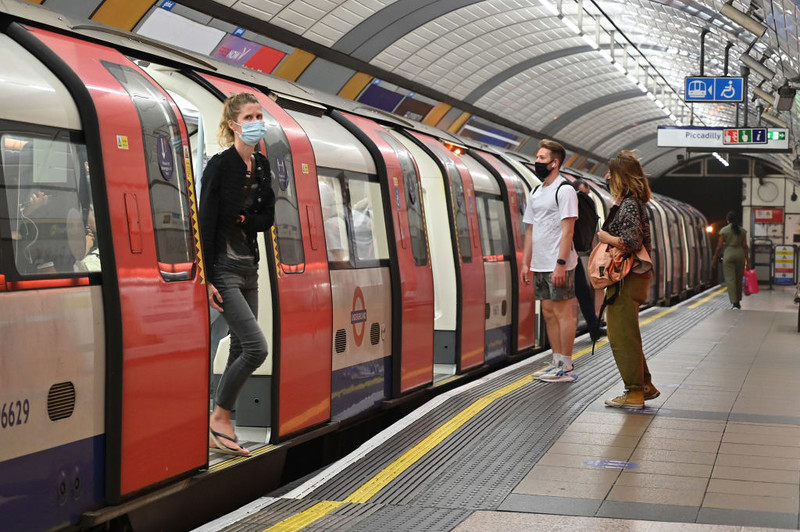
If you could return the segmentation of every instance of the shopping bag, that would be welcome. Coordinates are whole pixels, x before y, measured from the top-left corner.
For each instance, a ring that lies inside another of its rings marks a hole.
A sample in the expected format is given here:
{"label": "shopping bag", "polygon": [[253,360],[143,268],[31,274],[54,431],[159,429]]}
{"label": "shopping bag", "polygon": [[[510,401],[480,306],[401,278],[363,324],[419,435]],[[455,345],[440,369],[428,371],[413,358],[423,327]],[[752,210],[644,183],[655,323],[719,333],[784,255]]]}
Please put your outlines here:
{"label": "shopping bag", "polygon": [[758,281],[755,269],[745,269],[743,279],[743,291],[746,296],[757,294],[759,291]]}

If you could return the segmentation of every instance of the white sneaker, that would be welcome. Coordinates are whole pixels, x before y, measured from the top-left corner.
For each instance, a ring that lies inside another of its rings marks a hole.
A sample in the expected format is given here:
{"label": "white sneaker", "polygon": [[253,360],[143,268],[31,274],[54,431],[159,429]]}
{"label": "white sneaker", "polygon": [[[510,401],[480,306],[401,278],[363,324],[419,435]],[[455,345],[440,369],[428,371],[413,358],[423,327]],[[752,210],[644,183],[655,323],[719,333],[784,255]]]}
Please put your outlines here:
{"label": "white sneaker", "polygon": [[551,374],[545,375],[536,379],[543,382],[554,383],[565,382],[569,383],[574,382],[578,380],[578,375],[570,371],[568,372],[560,370]]}
{"label": "white sneaker", "polygon": [[551,363],[548,363],[545,367],[540,370],[533,373],[533,378],[538,378],[542,376],[547,375],[558,370],[559,368]]}
{"label": "white sneaker", "polygon": [[569,362],[565,361],[566,357],[560,356],[557,365],[553,366],[551,370],[538,376],[534,373],[534,377],[538,380],[546,382],[574,382],[578,376],[573,374],[573,366],[569,360]]}

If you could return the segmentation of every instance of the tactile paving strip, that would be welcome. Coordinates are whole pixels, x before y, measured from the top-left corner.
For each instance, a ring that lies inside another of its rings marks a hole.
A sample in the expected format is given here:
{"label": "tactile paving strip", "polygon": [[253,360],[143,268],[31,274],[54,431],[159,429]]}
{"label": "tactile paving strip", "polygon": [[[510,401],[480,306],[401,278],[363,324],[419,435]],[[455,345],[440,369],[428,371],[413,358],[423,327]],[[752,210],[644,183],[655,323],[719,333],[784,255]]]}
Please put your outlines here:
{"label": "tactile paving strip", "polygon": [[[575,384],[551,384],[536,382],[522,387],[491,404],[390,483],[367,504],[345,504],[309,526],[305,530],[451,530],[474,510],[497,508],[535,464],[587,406],[620,378],[609,345],[605,344],[578,360],[575,368],[581,378]],[[478,399],[503,386],[531,374],[531,365],[526,365],[451,398],[318,488],[302,501],[280,500],[241,522],[258,520],[261,530],[307,508],[320,501],[341,501],[437,428]],[[727,307],[727,298],[717,297],[694,309],[683,306],[642,327],[643,347],[648,358],[655,356],[685,331],[714,311]],[[575,351],[585,348],[587,341],[576,342]],[[254,530],[235,526],[226,530]],[[651,315],[667,309],[655,309]]]}

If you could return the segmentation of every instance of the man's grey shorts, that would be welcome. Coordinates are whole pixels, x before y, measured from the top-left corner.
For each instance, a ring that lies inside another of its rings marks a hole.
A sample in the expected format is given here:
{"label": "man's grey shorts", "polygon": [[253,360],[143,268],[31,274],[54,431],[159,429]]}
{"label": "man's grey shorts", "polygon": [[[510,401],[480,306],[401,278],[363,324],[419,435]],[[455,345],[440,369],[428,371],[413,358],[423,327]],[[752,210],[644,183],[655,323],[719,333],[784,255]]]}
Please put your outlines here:
{"label": "man's grey shorts", "polygon": [[552,283],[552,272],[534,272],[534,284],[535,296],[537,300],[544,300],[548,299],[556,301],[571,299],[575,297],[575,269],[565,271],[566,275],[566,281],[564,285],[557,287]]}

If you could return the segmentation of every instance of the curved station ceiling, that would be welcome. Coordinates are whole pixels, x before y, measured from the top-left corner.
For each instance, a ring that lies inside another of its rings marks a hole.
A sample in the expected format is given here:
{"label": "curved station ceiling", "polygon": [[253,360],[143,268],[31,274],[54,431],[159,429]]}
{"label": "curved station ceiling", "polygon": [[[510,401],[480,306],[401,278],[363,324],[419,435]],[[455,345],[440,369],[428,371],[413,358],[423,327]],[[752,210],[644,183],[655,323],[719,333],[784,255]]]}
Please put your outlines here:
{"label": "curved station ceiling", "polygon": [[[658,148],[657,126],[788,127],[790,153],[757,155],[781,168],[788,177],[796,180],[800,121],[800,100],[790,91],[800,86],[799,0],[734,0],[727,5],[717,0],[199,0],[144,2],[137,0],[84,0],[80,9],[70,0],[43,0],[46,8],[89,11],[82,16],[182,47],[262,70],[316,89],[368,103],[455,132],[528,153],[535,151],[538,138],[559,139],[574,155],[570,163],[591,171],[602,171],[605,162],[622,149],[636,149],[649,173],[657,178],[673,167],[685,148]],[[750,63],[745,104],[684,102],[684,78],[694,76],[743,76],[744,61]],[[777,110],[773,98],[779,89],[790,95],[787,110]],[[254,44],[259,51],[241,62],[250,51],[242,42]],[[127,14],[113,13],[115,5],[127,4]]]}

